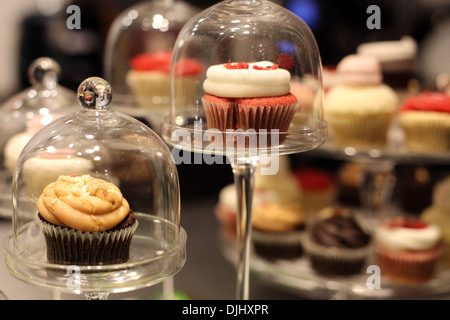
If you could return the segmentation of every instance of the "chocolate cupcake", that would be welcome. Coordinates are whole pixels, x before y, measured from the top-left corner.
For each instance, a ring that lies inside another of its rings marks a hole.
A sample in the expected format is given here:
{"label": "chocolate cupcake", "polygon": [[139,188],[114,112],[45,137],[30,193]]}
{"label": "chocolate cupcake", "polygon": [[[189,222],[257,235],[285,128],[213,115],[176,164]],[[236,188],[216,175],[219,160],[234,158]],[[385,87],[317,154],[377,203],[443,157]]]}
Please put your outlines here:
{"label": "chocolate cupcake", "polygon": [[123,263],[129,259],[129,254],[131,241],[138,224],[136,218],[127,201],[116,186],[111,183],[86,175],[81,176],[60,176],[57,181],[49,184],[44,190],[37,202],[38,214],[38,221],[45,236],[47,248],[47,260],[51,263],[69,265],[97,265]]}
{"label": "chocolate cupcake", "polygon": [[314,223],[309,231],[305,236],[303,244],[305,249],[308,254],[312,268],[319,274],[329,276],[347,276],[357,274],[362,270],[370,249],[370,236],[360,226],[353,216],[346,209],[337,207],[328,207],[319,213],[319,219]]}

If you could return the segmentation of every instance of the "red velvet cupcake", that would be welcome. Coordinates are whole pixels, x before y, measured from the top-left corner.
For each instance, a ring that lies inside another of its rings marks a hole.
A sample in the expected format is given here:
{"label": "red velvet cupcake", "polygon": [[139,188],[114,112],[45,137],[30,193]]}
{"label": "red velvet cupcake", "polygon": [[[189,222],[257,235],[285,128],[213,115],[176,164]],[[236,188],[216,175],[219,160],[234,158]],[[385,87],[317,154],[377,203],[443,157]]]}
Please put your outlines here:
{"label": "red velvet cupcake", "polygon": [[392,282],[404,284],[414,284],[423,283],[431,279],[435,273],[435,269],[441,250],[441,232],[437,226],[420,220],[407,217],[396,217],[396,218],[382,222],[377,227],[374,234],[376,257],[376,264],[380,267],[381,275],[389,278]]}
{"label": "red velvet cupcake", "polygon": [[[258,134],[258,146],[263,146],[260,134],[267,132],[267,146],[281,144],[285,141],[286,134],[281,134],[288,131],[290,123],[299,104],[296,97],[290,93],[290,76],[289,72],[270,62],[258,62],[249,64],[245,63],[234,64],[230,63],[211,66],[207,72],[207,78],[204,83],[204,89],[206,93],[202,99],[209,129],[217,129],[221,131],[241,129],[249,133],[253,131]],[[272,138],[278,138],[278,143]]]}

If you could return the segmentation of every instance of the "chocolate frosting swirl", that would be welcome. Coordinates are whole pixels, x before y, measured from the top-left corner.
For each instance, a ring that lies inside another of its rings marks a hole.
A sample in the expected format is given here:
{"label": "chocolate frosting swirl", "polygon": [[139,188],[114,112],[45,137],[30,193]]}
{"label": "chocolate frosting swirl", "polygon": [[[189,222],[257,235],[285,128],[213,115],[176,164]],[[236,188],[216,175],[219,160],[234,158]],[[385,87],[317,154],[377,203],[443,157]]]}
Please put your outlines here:
{"label": "chocolate frosting swirl", "polygon": [[342,216],[336,215],[320,221],[315,224],[312,229],[311,232],[312,239],[318,244],[329,247],[346,248],[350,249],[363,247],[369,244],[370,240],[370,236],[360,227],[353,217],[349,216]]}

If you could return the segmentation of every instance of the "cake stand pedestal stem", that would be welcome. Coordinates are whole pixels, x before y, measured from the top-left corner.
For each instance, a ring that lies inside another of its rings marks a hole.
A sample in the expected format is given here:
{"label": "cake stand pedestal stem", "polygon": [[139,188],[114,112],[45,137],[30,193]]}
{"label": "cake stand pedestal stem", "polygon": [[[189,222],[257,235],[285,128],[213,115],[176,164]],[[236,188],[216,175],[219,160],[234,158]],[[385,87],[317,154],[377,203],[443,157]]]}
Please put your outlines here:
{"label": "cake stand pedestal stem", "polygon": [[237,277],[236,300],[249,300],[249,270],[251,242],[251,227],[252,203],[254,188],[255,171],[257,166],[258,159],[255,156],[250,159],[248,159],[232,162],[232,166],[237,195],[237,225],[238,247]]}

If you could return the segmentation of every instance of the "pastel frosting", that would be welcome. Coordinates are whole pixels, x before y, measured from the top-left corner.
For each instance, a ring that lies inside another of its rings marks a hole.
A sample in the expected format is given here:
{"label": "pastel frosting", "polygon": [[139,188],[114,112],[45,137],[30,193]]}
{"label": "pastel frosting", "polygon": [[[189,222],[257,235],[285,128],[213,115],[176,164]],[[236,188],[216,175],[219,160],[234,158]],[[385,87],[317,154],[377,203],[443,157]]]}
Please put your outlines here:
{"label": "pastel frosting", "polygon": [[408,36],[403,36],[400,40],[396,41],[381,41],[371,42],[360,44],[357,48],[357,53],[363,55],[370,55],[375,57],[381,62],[397,60],[414,58],[416,56],[418,48],[416,41],[412,37]]}
{"label": "pastel frosting", "polygon": [[203,84],[203,88],[206,93],[220,97],[233,98],[251,98],[287,95],[290,91],[290,73],[286,70],[278,67],[278,65],[268,61],[260,61],[252,63],[232,63],[213,65],[208,68],[206,74],[206,79]]}
{"label": "pastel frosting", "polygon": [[428,111],[435,112],[450,113],[450,96],[445,93],[435,92],[424,92],[416,96],[407,98],[401,107],[401,111]]}
{"label": "pastel frosting", "polygon": [[371,56],[365,56],[353,54],[345,57],[341,60],[337,66],[337,73],[341,81],[341,83],[349,85],[376,85],[382,83],[382,73],[381,66],[378,60]]}
{"label": "pastel frosting", "polygon": [[398,98],[393,89],[384,84],[373,86],[348,86],[342,85],[336,86],[328,92],[325,98],[324,104],[325,112],[336,114],[358,114],[363,115],[385,113],[392,113],[397,110]]}
{"label": "pastel frosting", "polygon": [[376,229],[374,233],[375,241],[379,246],[394,250],[409,250],[418,251],[432,249],[438,244],[441,238],[441,231],[436,225],[423,222],[407,222],[403,219],[399,218],[392,221],[382,222]]}
{"label": "pastel frosting", "polygon": [[60,176],[57,181],[53,182],[46,186],[37,203],[37,207],[41,216],[48,222],[64,227],[69,227],[84,232],[95,232],[109,230],[121,222],[128,214],[130,210],[129,204],[120,191],[115,185],[104,180],[92,177],[88,175],[80,176]]}

